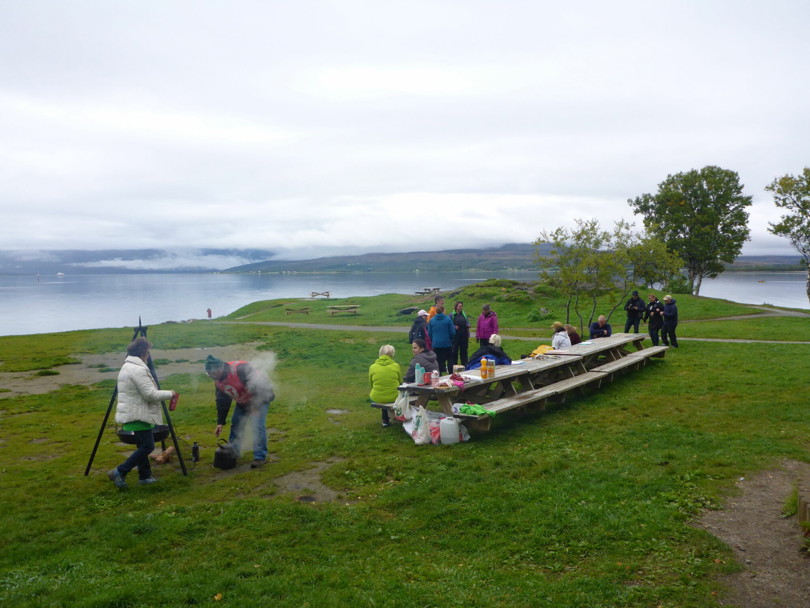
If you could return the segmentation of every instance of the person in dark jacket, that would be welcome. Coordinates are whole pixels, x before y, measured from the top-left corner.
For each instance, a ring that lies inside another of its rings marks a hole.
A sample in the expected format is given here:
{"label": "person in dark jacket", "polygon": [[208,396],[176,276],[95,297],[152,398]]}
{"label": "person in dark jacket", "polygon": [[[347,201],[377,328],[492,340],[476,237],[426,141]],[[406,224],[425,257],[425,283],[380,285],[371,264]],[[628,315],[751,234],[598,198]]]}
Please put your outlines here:
{"label": "person in dark jacket", "polygon": [[678,310],[676,304],[676,300],[673,299],[671,295],[666,295],[664,298],[662,334],[662,341],[664,345],[669,346],[678,347],[676,335],[676,329],[678,322]]}
{"label": "person in dark jacket", "polygon": [[420,339],[424,340],[427,335],[427,327],[428,323],[427,321],[428,313],[423,309],[419,310],[409,332],[409,343],[413,343],[414,339]]}
{"label": "person in dark jacket", "polygon": [[236,402],[233,412],[229,440],[232,449],[238,457],[241,453],[241,442],[247,424],[252,424],[254,444],[252,468],[257,468],[266,464],[268,452],[267,443],[266,420],[270,402],[275,396],[272,386],[266,374],[254,368],[250,363],[243,361],[224,362],[208,354],[205,364],[205,372],[215,383],[215,397],[217,413],[217,423],[215,434],[218,438],[227,420],[232,402]]}
{"label": "person in dark jacket", "polygon": [[481,359],[485,357],[493,358],[496,365],[509,365],[513,362],[501,347],[502,342],[499,335],[493,334],[490,338],[490,342],[486,345],[479,348],[476,352],[472,354],[468,363],[465,367],[466,370],[479,369],[481,365]]}
{"label": "person in dark jacket", "polygon": [[631,326],[633,329],[633,333],[639,333],[639,325],[645,311],[645,305],[643,301],[639,296],[638,291],[633,291],[630,298],[625,305],[624,309],[627,313],[627,318],[625,323],[624,332],[629,333]]}
{"label": "person in dark jacket", "polygon": [[581,343],[582,339],[574,327],[569,324],[565,324],[565,328],[568,333],[572,346]]}
{"label": "person in dark jacket", "polygon": [[648,295],[648,301],[643,320],[648,323],[648,330],[654,347],[659,344],[659,333],[663,326],[663,316],[664,306],[653,292]]}
{"label": "person in dark jacket", "polygon": [[434,351],[438,360],[439,370],[442,374],[452,371],[452,361],[451,363],[453,341],[455,336],[455,328],[452,320],[446,315],[444,306],[440,304],[436,308],[436,315],[428,322],[428,334]]}
{"label": "person in dark jacket", "polygon": [[427,350],[425,341],[421,339],[415,339],[412,344],[412,349],[413,357],[410,362],[409,367],[404,376],[404,382],[409,383],[415,382],[420,383],[422,379],[415,379],[415,368],[416,364],[420,364],[424,368],[426,372],[431,372],[439,369],[436,356],[434,352]]}
{"label": "person in dark jacket", "polygon": [[470,324],[466,315],[463,311],[463,302],[459,301],[455,303],[452,319],[456,332],[453,342],[451,361],[452,365],[460,364],[465,366],[468,361],[468,350],[470,331]]}
{"label": "person in dark jacket", "polygon": [[590,324],[589,328],[590,338],[591,339],[606,337],[610,337],[612,334],[612,329],[605,316],[601,314],[596,321]]}

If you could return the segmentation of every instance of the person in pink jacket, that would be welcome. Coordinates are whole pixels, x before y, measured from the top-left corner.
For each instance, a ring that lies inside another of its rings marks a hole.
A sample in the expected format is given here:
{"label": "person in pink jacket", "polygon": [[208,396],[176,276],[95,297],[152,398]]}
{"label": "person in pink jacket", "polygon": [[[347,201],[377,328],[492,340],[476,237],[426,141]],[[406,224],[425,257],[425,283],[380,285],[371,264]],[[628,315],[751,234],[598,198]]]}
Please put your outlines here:
{"label": "person in pink jacket", "polygon": [[491,336],[499,333],[498,320],[496,313],[492,311],[489,303],[482,306],[482,313],[479,317],[476,326],[476,338],[482,347],[487,345]]}

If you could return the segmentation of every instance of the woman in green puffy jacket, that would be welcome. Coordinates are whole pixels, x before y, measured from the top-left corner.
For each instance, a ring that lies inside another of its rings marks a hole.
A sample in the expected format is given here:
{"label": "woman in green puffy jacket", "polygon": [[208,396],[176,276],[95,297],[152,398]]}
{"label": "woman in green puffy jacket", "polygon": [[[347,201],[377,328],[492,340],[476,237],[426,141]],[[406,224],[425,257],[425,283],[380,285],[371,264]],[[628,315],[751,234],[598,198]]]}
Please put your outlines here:
{"label": "woman in green puffy jacket", "polygon": [[[398,393],[398,388],[402,383],[403,377],[400,365],[394,360],[395,350],[392,345],[383,345],[379,351],[379,358],[369,367],[369,384],[371,388],[369,396],[374,403],[392,403],[396,400]],[[388,409],[382,409],[382,426],[386,427],[390,425]]]}

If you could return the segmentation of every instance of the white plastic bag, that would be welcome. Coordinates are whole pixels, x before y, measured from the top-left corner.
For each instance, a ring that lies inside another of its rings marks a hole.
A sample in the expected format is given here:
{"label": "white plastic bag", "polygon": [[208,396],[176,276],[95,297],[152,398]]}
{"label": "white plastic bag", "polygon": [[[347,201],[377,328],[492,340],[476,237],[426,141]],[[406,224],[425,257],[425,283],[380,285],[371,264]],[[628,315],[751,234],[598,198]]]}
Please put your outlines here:
{"label": "white plastic bag", "polygon": [[413,424],[412,438],[417,445],[423,445],[431,443],[431,438],[429,426],[429,418],[427,412],[423,406],[419,406],[412,418]]}
{"label": "white plastic bag", "polygon": [[412,419],[412,409],[410,403],[408,392],[407,390],[400,390],[393,406],[393,413],[396,420],[404,422]]}

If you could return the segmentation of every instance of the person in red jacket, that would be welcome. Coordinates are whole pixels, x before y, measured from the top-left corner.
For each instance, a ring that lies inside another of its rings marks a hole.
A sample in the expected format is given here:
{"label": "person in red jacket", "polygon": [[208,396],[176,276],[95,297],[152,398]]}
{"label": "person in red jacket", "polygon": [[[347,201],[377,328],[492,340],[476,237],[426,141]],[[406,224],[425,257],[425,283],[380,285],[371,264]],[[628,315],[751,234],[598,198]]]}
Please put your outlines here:
{"label": "person in red jacket", "polygon": [[254,443],[252,469],[266,464],[268,452],[267,443],[266,420],[270,402],[274,399],[274,391],[267,376],[244,361],[225,362],[208,354],[205,364],[205,373],[214,380],[216,389],[215,396],[217,412],[217,423],[215,434],[218,438],[226,422],[231,405],[235,401],[231,423],[229,441],[231,448],[238,457],[241,453],[241,444],[247,425],[251,424],[254,435]]}

